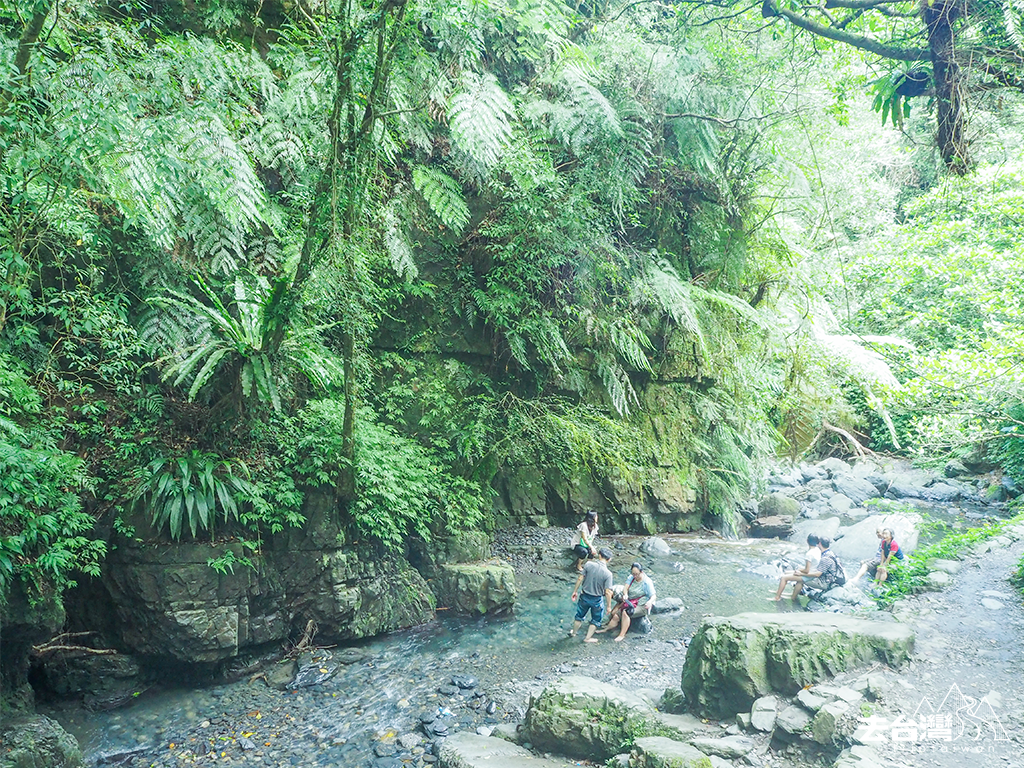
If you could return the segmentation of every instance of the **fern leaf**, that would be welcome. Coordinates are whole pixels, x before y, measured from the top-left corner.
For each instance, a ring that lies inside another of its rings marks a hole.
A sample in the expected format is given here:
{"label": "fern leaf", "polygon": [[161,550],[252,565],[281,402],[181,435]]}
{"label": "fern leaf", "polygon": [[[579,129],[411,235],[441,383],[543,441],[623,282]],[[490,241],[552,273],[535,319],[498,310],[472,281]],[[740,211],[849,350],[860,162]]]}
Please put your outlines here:
{"label": "fern leaf", "polygon": [[451,134],[457,145],[470,157],[487,171],[497,163],[507,145],[512,132],[511,121],[514,115],[514,110],[511,102],[492,73],[477,74],[466,70],[462,78],[462,87],[451,99],[448,112]]}
{"label": "fern leaf", "polygon": [[383,237],[385,246],[396,274],[408,280],[415,278],[418,272],[411,247],[394,204],[385,207],[382,213],[383,225]]}
{"label": "fern leaf", "polygon": [[470,213],[462,192],[461,185],[454,179],[438,169],[425,166],[417,166],[412,173],[414,187],[423,197],[432,211],[444,225],[460,233],[470,221]]}

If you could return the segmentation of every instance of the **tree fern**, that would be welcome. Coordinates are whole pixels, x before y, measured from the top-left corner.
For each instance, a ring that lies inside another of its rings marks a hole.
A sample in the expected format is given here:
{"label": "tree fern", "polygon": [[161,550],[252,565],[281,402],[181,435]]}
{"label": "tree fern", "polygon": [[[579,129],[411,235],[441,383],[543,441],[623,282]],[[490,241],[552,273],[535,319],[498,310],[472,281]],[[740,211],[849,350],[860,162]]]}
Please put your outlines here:
{"label": "tree fern", "polygon": [[415,278],[418,272],[412,249],[405,231],[405,225],[398,212],[394,198],[391,203],[383,209],[381,214],[384,244],[394,270],[399,276],[408,279]]}
{"label": "tree fern", "polygon": [[470,214],[459,183],[439,169],[427,166],[416,166],[412,172],[413,183],[432,211],[444,225],[458,232],[462,231],[469,222]]}
{"label": "tree fern", "polygon": [[1021,15],[1024,14],[1024,0],[1003,0],[1002,7],[1004,25],[1007,35],[1010,39],[1019,50],[1024,51],[1024,33],[1021,28]]}
{"label": "tree fern", "polygon": [[513,105],[493,74],[464,71],[460,88],[451,98],[448,113],[451,134],[457,146],[486,171],[497,163],[507,145],[512,132]]}

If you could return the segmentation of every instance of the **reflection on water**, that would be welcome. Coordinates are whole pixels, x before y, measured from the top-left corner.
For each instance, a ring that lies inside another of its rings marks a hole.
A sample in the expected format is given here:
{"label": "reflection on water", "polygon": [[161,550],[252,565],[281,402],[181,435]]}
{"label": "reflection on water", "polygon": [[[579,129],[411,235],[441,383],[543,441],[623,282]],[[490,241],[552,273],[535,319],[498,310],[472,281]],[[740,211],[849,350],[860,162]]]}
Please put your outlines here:
{"label": "reflection on water", "polygon": [[[445,703],[436,691],[454,672],[467,672],[479,678],[482,694],[473,715],[478,717],[499,688],[514,679],[522,680],[582,661],[581,674],[596,674],[635,662],[639,645],[606,641],[588,647],[564,637],[574,614],[570,596],[576,573],[556,566],[548,576],[528,574],[520,576],[520,601],[514,618],[469,621],[445,618],[422,627],[368,642],[366,661],[345,667],[336,677],[314,688],[282,692],[266,688],[262,682],[244,682],[204,689],[169,689],[143,696],[127,709],[104,713],[68,711],[54,713],[79,740],[86,754],[94,760],[103,754],[142,746],[166,749],[173,740],[185,741],[230,727],[235,734],[251,734],[267,750],[262,765],[353,765],[370,756],[370,736],[386,726],[402,732],[414,730],[420,715]],[[765,601],[772,594],[784,557],[799,557],[801,546],[775,540],[721,541],[685,536],[664,536],[674,550],[670,557],[656,558],[637,554],[640,538],[611,538],[617,552],[612,564],[616,583],[624,583],[632,560],[644,561],[661,597],[680,597],[686,608],[681,614],[654,616],[654,641],[679,641],[691,635],[704,615],[727,615],[754,610],[772,610]],[[500,710],[490,722],[501,722]],[[272,720],[274,728],[261,729]]]}

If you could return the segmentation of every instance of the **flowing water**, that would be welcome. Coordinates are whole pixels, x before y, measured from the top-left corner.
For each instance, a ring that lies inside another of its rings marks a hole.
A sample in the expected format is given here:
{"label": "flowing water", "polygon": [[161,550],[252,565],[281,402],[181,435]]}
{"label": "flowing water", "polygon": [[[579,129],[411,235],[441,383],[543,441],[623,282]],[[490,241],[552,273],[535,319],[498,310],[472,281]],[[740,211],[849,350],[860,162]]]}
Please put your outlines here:
{"label": "flowing water", "polygon": [[[727,616],[746,611],[793,610],[788,601],[776,608],[768,603],[786,558],[798,562],[804,547],[776,540],[729,541],[688,535],[668,535],[671,556],[653,557],[639,554],[640,537],[603,537],[617,549],[612,565],[616,583],[624,582],[632,560],[644,561],[661,597],[680,597],[686,607],[681,612],[653,617],[653,632],[645,637],[631,633],[622,644],[606,636],[591,646],[565,636],[574,614],[570,596],[575,577],[561,551],[538,552],[539,565],[519,569],[519,600],[514,618],[469,621],[443,617],[425,626],[373,640],[359,647],[366,655],[321,685],[279,692],[258,680],[205,688],[167,688],[148,692],[124,709],[106,713],[64,708],[53,713],[78,739],[90,763],[135,766],[177,766],[199,754],[222,765],[269,766],[348,766],[401,765],[379,756],[381,736],[418,733],[421,716],[440,713],[453,731],[521,720],[528,697],[550,677],[573,671],[635,688],[679,686],[684,644],[705,615]],[[437,692],[454,674],[472,675],[479,685],[453,696]]]}

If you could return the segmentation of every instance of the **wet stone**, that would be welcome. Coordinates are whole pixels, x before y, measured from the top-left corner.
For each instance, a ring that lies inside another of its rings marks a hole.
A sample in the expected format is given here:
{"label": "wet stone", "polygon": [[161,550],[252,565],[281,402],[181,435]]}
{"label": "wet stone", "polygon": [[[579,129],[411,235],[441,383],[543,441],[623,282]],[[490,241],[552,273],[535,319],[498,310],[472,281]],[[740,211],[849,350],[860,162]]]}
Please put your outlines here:
{"label": "wet stone", "polygon": [[457,686],[453,685],[446,684],[438,687],[437,692],[443,695],[450,696],[454,696],[458,694],[460,690]]}
{"label": "wet stone", "polygon": [[477,679],[471,676],[465,675],[453,675],[451,678],[451,683],[461,689],[472,689],[477,687],[478,683]]}

